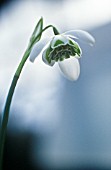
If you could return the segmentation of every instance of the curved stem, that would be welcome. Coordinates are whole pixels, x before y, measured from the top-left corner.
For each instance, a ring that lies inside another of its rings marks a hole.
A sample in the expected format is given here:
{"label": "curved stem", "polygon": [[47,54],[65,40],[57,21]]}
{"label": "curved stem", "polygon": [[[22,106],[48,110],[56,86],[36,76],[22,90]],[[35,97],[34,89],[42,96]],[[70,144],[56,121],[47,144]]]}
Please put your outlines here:
{"label": "curved stem", "polygon": [[3,114],[1,129],[0,140],[0,170],[2,170],[2,166],[3,154],[5,139],[7,127],[8,120],[9,116],[9,112],[11,103],[15,88],[21,72],[24,65],[30,53],[31,49],[30,50],[26,50],[26,51],[17,69],[17,71],[16,71],[11,84],[7,98]]}
{"label": "curved stem", "polygon": [[24,54],[22,59],[16,71],[11,84],[8,94],[6,101],[4,110],[3,115],[1,128],[0,141],[0,170],[2,170],[2,166],[3,154],[5,139],[7,127],[9,115],[9,112],[12,99],[16,85],[22,70],[24,65],[30,54],[31,50],[33,46],[37,41],[38,37],[47,29],[51,27],[53,28],[53,31],[54,29],[56,33],[59,33],[56,28],[52,25],[49,25],[47,26],[43,29],[40,32],[30,43],[28,47],[28,48]]}
{"label": "curved stem", "polygon": [[33,43],[35,43],[39,35],[40,37],[41,34],[42,33],[47,29],[51,27],[53,28],[53,31],[55,35],[60,34],[56,27],[53,26],[53,25],[49,25],[45,27],[38,35],[33,41]]}
{"label": "curved stem", "polygon": [[3,119],[2,120],[1,133],[0,148],[0,169],[2,169],[2,164],[3,154],[5,139],[6,134],[8,119],[9,115],[9,111],[11,102],[15,87],[16,87],[16,83],[17,83],[19,77],[15,75],[12,81],[12,83],[8,94],[5,107],[4,112]]}

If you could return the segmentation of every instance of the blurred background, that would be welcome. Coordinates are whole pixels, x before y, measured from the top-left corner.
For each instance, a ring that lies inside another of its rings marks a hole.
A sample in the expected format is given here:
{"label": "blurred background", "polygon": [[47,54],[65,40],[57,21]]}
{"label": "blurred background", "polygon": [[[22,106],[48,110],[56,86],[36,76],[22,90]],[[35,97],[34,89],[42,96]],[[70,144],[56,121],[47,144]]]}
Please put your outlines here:
{"label": "blurred background", "polygon": [[[81,70],[81,75],[77,82],[71,82],[64,78],[61,73],[57,64],[53,67],[49,67],[42,62],[40,55],[33,64],[28,61],[22,73],[15,92],[11,107],[5,147],[4,162],[4,170],[37,170],[35,169],[44,170],[106,170],[111,169],[111,51],[111,0],[26,0],[3,0],[0,5],[0,113],[2,113],[7,94],[13,75],[20,60],[26,48],[31,34],[37,22],[42,15],[44,19],[44,25],[51,24],[55,25],[62,32],[72,29],[82,29],[88,31],[95,37],[96,41],[95,46],[91,47],[81,43],[79,44],[83,50],[83,55],[80,60]],[[51,28],[43,36],[53,36]]]}

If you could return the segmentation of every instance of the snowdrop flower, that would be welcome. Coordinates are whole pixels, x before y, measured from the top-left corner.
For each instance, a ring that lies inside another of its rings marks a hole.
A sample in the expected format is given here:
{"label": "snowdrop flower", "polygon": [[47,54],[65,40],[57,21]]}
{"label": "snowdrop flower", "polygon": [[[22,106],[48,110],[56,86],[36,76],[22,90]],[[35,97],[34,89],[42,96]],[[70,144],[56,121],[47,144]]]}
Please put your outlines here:
{"label": "snowdrop flower", "polygon": [[68,31],[62,34],[55,35],[52,39],[49,40],[45,38],[46,39],[41,40],[35,44],[31,52],[30,57],[29,57],[31,62],[34,62],[35,58],[41,53],[42,50],[42,58],[44,62],[45,63],[50,66],[52,66],[57,62],[61,70],[65,77],[72,81],[77,80],[80,74],[80,65],[78,60],[81,56],[82,55],[82,51],[78,43],[76,42],[78,38],[81,41],[90,45],[93,45],[95,41],[95,40],[92,35],[91,36],[88,32],[80,30],[70,30],[72,31]]}

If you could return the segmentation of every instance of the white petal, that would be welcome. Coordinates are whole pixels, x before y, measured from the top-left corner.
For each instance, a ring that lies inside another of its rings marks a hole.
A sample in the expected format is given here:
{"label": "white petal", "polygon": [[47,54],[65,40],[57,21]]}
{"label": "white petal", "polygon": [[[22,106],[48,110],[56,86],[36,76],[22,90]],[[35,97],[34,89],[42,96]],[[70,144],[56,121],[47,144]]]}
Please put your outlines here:
{"label": "white petal", "polygon": [[89,33],[85,31],[81,30],[70,30],[72,31],[68,31],[63,34],[64,35],[68,35],[70,37],[75,39],[76,38],[80,40],[80,41],[84,41],[83,42],[88,44],[92,46],[93,44],[94,46],[95,41],[94,37]]}
{"label": "white petal", "polygon": [[44,62],[46,64],[50,66],[52,66],[56,63],[55,62],[53,59],[50,64],[46,59],[46,53],[47,49],[45,49],[42,54],[42,59]]}
{"label": "white petal", "polygon": [[29,59],[31,62],[34,62],[35,58],[39,55],[42,50],[47,43],[49,39],[47,38],[45,38],[41,40],[34,45],[30,54]]}
{"label": "white petal", "polygon": [[[51,42],[51,46],[52,48],[56,48],[56,47],[61,45],[62,44],[67,44],[68,42],[68,38],[66,36],[60,35],[55,35],[52,40]],[[59,42],[58,43],[58,41],[59,41]]]}
{"label": "white petal", "polygon": [[71,58],[63,60],[64,61],[60,61],[58,62],[60,69],[67,79],[71,80],[72,81],[77,80],[80,74],[80,65],[78,59],[74,57],[71,57]]}

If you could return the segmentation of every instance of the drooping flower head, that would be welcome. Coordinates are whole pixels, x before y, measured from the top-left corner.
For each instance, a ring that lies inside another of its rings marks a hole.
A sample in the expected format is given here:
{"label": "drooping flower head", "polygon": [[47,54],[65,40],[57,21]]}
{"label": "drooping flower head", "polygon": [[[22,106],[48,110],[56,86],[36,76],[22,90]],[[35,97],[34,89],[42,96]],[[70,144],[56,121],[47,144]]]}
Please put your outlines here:
{"label": "drooping flower head", "polygon": [[52,66],[56,62],[62,61],[71,57],[71,56],[76,57],[80,57],[82,52],[81,51],[80,47],[79,46],[73,39],[69,38],[64,35],[55,35],[52,39],[50,43],[46,49],[44,51],[42,57],[44,62],[47,64]]}
{"label": "drooping flower head", "polygon": [[45,48],[42,54],[42,58],[45,63],[50,66],[52,66],[57,62],[59,65],[60,69],[65,76],[67,78],[70,80],[77,80],[79,76],[80,72],[80,67],[78,59],[81,57],[82,53],[82,51],[78,43],[77,44],[77,39],[86,43],[90,45],[93,45],[95,41],[95,40],[88,32],[80,30],[71,30],[71,31],[64,32],[66,33],[56,35],[52,38],[50,40],[44,39],[35,44],[30,55],[30,60],[33,62],[35,59],[37,57],[44,47],[46,47]]}

